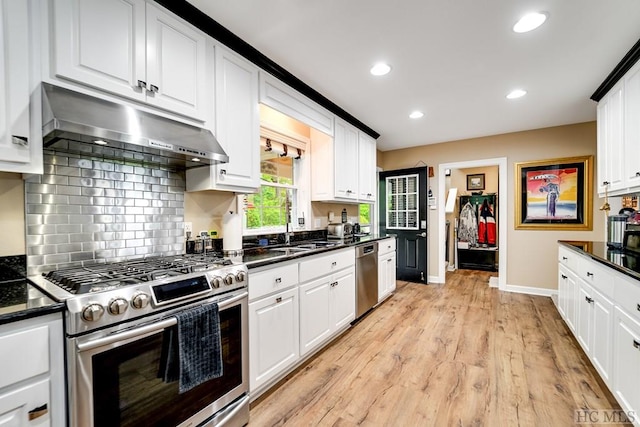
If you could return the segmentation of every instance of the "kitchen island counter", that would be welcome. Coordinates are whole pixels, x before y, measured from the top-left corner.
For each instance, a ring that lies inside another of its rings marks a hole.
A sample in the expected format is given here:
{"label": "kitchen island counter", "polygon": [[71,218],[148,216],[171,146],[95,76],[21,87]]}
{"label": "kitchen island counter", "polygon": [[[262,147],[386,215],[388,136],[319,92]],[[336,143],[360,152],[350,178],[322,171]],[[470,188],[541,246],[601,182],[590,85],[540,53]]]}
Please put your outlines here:
{"label": "kitchen island counter", "polygon": [[594,260],[630,277],[640,281],[640,256],[631,254],[618,250],[610,250],[605,242],[581,241],[558,241],[559,244],[567,248],[589,257]]}

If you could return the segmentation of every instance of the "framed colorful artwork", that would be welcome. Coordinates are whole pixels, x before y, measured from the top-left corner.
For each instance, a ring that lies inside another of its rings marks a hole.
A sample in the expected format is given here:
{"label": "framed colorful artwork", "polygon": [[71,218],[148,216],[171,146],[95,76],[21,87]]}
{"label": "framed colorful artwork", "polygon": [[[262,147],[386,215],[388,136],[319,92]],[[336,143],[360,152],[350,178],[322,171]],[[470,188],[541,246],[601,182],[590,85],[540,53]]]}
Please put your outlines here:
{"label": "framed colorful artwork", "polygon": [[564,158],[519,163],[515,164],[516,197],[515,222],[515,229],[564,230],[592,230],[592,206],[593,192],[592,188],[593,172],[593,156],[584,156],[580,157]]}

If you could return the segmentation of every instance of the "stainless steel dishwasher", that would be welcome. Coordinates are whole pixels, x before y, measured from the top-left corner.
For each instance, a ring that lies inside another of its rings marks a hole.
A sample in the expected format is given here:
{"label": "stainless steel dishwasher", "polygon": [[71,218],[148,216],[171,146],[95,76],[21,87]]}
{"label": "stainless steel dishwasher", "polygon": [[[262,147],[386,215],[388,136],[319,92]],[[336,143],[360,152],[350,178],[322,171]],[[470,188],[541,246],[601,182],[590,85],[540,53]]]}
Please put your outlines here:
{"label": "stainless steel dishwasher", "polygon": [[378,303],[378,242],[373,242],[356,246],[356,285],[357,289],[356,298],[356,317],[357,319]]}

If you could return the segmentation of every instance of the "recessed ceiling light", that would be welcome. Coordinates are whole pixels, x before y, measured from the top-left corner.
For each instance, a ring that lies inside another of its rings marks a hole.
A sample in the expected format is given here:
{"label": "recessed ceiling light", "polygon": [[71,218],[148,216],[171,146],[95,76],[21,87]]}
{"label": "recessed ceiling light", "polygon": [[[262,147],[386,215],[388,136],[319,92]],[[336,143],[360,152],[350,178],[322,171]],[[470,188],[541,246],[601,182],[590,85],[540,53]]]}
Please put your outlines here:
{"label": "recessed ceiling light", "polygon": [[517,89],[512,91],[507,95],[506,94],[506,98],[511,99],[516,99],[521,97],[527,94],[527,91],[521,89]]}
{"label": "recessed ceiling light", "polygon": [[535,13],[530,13],[522,17],[513,27],[513,31],[518,33],[522,33],[532,31],[540,26],[546,21],[547,17],[547,13],[537,12],[533,12]]}
{"label": "recessed ceiling light", "polygon": [[424,115],[424,113],[420,111],[414,111],[410,113],[409,117],[413,119],[418,119],[423,117]]}
{"label": "recessed ceiling light", "polygon": [[375,76],[380,76],[385,75],[389,73],[391,69],[391,66],[385,63],[377,63],[370,69],[370,73]]}
{"label": "recessed ceiling light", "polygon": [[95,144],[102,145],[108,145],[108,143],[106,141],[102,140],[95,140],[93,141]]}

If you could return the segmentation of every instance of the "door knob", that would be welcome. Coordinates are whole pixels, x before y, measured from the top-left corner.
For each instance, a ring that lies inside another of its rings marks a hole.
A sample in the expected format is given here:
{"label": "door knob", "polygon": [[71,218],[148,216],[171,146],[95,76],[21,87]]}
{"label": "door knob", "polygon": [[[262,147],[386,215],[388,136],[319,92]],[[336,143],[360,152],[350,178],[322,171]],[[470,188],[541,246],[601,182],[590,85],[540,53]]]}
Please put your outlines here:
{"label": "door knob", "polygon": [[425,232],[421,232],[423,233],[418,233],[417,235],[418,237],[422,237],[426,238],[427,237],[427,233]]}

